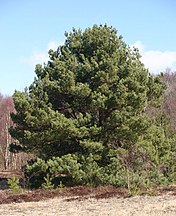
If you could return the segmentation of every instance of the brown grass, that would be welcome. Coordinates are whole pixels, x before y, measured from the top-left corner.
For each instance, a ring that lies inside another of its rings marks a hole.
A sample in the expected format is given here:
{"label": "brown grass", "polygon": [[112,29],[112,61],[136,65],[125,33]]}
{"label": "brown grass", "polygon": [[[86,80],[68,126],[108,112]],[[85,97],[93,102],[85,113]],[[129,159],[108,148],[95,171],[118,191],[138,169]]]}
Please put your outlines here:
{"label": "brown grass", "polygon": [[[32,202],[30,201],[36,202],[42,200],[44,200],[57,197],[66,197],[65,201],[82,200],[89,198],[92,198],[99,199],[115,197],[120,198],[125,198],[129,197],[127,189],[123,188],[118,188],[111,186],[94,187],[86,186],[76,186],[78,187],[73,187],[65,188],[61,190],[32,190],[34,191],[23,190],[22,192],[18,193],[13,192],[9,190],[6,190],[0,191],[0,204],[18,203],[25,202]],[[162,195],[167,194],[172,195],[176,195],[176,186],[168,186],[166,187],[156,187],[155,189],[156,193],[154,194],[158,195]]]}

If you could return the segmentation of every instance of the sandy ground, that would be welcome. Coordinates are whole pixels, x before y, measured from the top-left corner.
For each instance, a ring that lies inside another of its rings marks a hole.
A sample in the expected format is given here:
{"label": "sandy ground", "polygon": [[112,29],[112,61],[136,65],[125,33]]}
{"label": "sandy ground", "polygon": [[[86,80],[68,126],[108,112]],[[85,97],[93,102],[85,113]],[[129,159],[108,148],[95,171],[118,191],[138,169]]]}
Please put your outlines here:
{"label": "sandy ground", "polygon": [[164,195],[162,196],[156,196],[151,197],[147,196],[137,196],[129,198],[119,198],[115,197],[106,199],[98,199],[92,198],[80,200],[78,199],[72,199],[64,197],[59,197],[43,201],[34,202],[3,204],[0,205],[0,215],[13,216],[66,216],[147,216],[176,216],[176,196],[170,195]]}

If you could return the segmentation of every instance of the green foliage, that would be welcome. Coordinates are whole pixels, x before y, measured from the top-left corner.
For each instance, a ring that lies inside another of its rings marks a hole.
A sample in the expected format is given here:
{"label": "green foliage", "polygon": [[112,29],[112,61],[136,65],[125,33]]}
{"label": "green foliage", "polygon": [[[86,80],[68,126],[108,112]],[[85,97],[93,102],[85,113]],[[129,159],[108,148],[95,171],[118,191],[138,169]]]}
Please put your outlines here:
{"label": "green foliage", "polygon": [[48,173],[47,173],[46,177],[44,177],[45,182],[42,184],[42,188],[48,190],[50,190],[54,188],[54,184],[52,184],[52,182],[53,178],[50,177]]}
{"label": "green foliage", "polygon": [[19,185],[20,183],[19,178],[18,178],[14,176],[12,178],[8,179],[8,181],[9,189],[16,193],[22,192],[21,191],[21,186]]}
{"label": "green foliage", "polygon": [[58,188],[59,192],[63,192],[63,191],[65,187],[63,183],[61,182],[63,181],[60,181],[57,187],[57,190]]}
{"label": "green foliage", "polygon": [[[30,176],[32,172],[35,181],[39,175],[44,177],[40,179],[40,184],[37,185],[36,182],[33,182],[33,178],[29,178],[30,185],[34,185],[34,183],[37,188],[41,185],[46,185],[46,182],[50,187],[52,180],[55,182],[55,187],[58,187],[58,182],[62,182],[65,184],[70,185],[74,184],[75,185],[92,185],[94,186],[103,184],[104,185],[110,185],[108,184],[117,185],[123,185],[123,179],[126,173],[124,173],[122,178],[122,170],[117,170],[119,163],[117,163],[117,159],[112,159],[112,163],[108,165],[103,167],[98,164],[93,157],[93,155],[91,154],[87,156],[82,156],[78,157],[75,155],[69,155],[71,154],[60,157],[55,157],[45,162],[44,160],[38,160],[31,165],[27,165],[25,168],[25,172],[26,176]],[[43,167],[48,167],[44,171]],[[35,172],[37,167],[38,172]]]}
{"label": "green foliage", "polygon": [[36,161],[30,161],[27,165],[23,167],[24,175],[25,173],[26,187],[29,188],[37,188],[41,187],[41,185],[45,182],[44,177],[46,177],[45,172],[46,174],[47,167],[45,163],[42,159],[38,158],[37,159]]}
{"label": "green foliage", "polygon": [[[109,163],[104,166],[96,161],[92,154],[85,156],[78,157],[75,155],[67,155],[60,157],[55,157],[45,162],[44,160],[39,164],[37,161],[33,164],[26,167],[26,174],[29,174],[36,166],[43,174],[43,178],[38,186],[42,185],[42,186],[46,185],[49,189],[51,184],[53,189],[53,187],[58,187],[58,182],[62,182],[66,185],[90,185],[92,186],[105,185],[124,186],[128,188],[130,194],[139,193],[147,190],[149,193],[150,189],[149,185],[156,184],[161,184],[166,183],[167,179],[161,171],[155,167],[145,168],[145,164],[140,161],[136,162],[129,153],[123,153],[123,156],[119,154],[117,157],[112,156]],[[130,164],[126,164],[125,159],[130,162]],[[47,167],[47,169],[43,170],[43,167]],[[36,177],[39,175],[37,173]],[[55,185],[52,183],[55,182]],[[35,186],[37,187],[37,183]]]}
{"label": "green foliage", "polygon": [[[130,195],[145,193],[149,194],[153,194],[152,185],[161,184],[167,184],[170,182],[176,182],[172,172],[166,172],[165,167],[167,168],[167,164],[168,158],[162,160],[158,162],[155,153],[151,153],[151,149],[155,149],[156,146],[151,147],[151,143],[149,141],[150,146],[146,148],[147,144],[142,148],[141,143],[134,146],[132,150],[127,150],[120,148],[115,151],[111,151],[106,157],[110,160],[104,164],[101,160],[91,153],[87,155],[78,155],[70,154],[59,157],[54,157],[46,161],[39,159],[31,165],[27,165],[25,170],[26,176],[30,176],[32,173],[32,178],[29,178],[29,184],[34,187],[46,186],[48,188],[58,187],[60,181],[65,185],[92,185],[90,186],[106,185],[123,186],[128,188]],[[161,155],[160,151],[163,149],[158,148],[157,153]]]}

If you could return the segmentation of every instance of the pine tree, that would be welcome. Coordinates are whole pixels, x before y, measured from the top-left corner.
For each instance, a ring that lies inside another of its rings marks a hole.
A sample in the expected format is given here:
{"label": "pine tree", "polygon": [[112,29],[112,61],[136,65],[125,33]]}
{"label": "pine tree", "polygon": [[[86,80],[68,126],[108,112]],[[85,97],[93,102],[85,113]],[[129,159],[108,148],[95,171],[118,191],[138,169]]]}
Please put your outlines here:
{"label": "pine tree", "polygon": [[91,153],[99,160],[106,162],[109,152],[118,148],[131,149],[138,140],[140,135],[144,134],[150,125],[150,121],[144,113],[145,107],[151,104],[157,104],[161,97],[162,93],[162,85],[159,79],[151,75],[140,60],[140,55],[137,49],[132,49],[123,41],[122,37],[117,35],[117,30],[106,25],[95,26],[88,28],[84,31],[74,29],[69,33],[65,33],[66,39],[64,45],[59,46],[56,51],[50,50],[49,55],[50,59],[46,65],[36,65],[36,77],[33,83],[23,92],[15,92],[13,96],[16,112],[11,116],[16,126],[11,131],[11,135],[17,140],[19,144],[14,144],[13,149],[17,148],[27,152],[31,152],[42,158],[47,159],[53,156],[62,156],[68,154],[78,154],[85,155]]}

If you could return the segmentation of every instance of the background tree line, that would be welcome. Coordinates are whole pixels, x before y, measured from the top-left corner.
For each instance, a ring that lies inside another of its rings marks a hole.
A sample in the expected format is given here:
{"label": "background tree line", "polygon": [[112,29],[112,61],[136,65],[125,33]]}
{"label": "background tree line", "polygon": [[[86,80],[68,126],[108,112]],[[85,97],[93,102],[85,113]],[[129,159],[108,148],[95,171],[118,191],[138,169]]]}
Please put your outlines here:
{"label": "background tree line", "polygon": [[25,153],[11,153],[9,147],[12,142],[13,144],[13,139],[10,134],[9,132],[9,128],[12,127],[13,123],[11,119],[10,113],[15,112],[15,110],[13,100],[11,96],[3,96],[1,93],[0,95],[0,170],[19,170],[31,157],[31,156]]}

